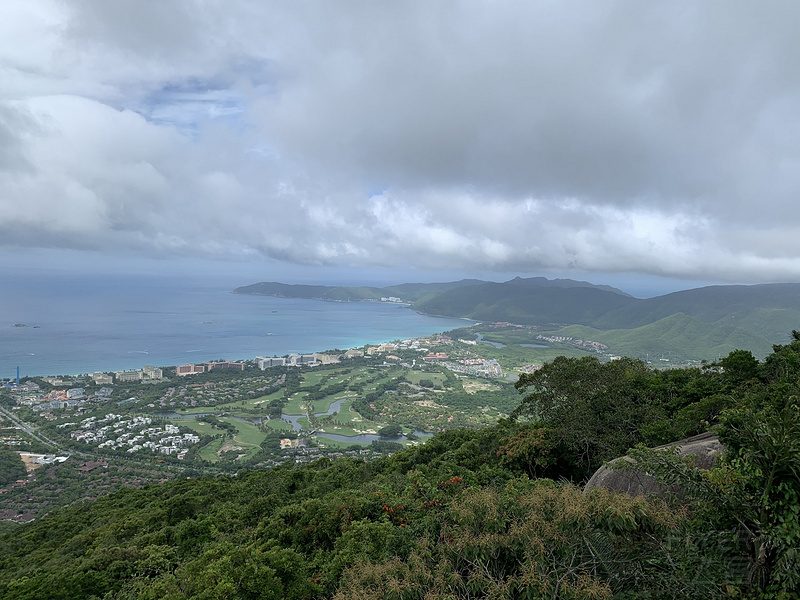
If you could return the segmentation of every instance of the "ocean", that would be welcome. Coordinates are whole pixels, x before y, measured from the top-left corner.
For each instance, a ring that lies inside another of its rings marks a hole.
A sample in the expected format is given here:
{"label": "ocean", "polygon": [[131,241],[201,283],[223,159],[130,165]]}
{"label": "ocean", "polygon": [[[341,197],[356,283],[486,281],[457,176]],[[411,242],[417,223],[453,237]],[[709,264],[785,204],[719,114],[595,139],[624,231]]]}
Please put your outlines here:
{"label": "ocean", "polygon": [[[19,276],[3,282],[0,291],[0,378],[15,376],[18,365],[22,376],[70,375],[141,368],[145,365],[167,366],[221,359],[233,360],[356,347],[371,343],[422,336],[464,326],[465,320],[425,316],[398,305],[374,302],[343,303],[232,294],[230,281],[216,282],[194,277],[173,277],[118,274],[97,276],[81,275]],[[236,285],[247,285],[253,281],[243,281]]]}

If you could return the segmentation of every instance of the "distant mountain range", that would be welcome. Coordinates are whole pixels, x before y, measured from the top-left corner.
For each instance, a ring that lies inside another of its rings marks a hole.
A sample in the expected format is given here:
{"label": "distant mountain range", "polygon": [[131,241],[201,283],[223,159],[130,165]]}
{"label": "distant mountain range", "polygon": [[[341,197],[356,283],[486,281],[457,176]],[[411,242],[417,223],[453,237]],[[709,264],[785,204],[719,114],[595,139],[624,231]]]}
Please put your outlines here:
{"label": "distant mountain range", "polygon": [[386,297],[395,297],[410,303],[454,289],[462,287],[479,285],[488,283],[480,280],[467,279],[456,282],[417,284],[411,283],[381,288],[373,287],[355,287],[289,284],[273,282],[263,282],[237,288],[232,293],[271,296],[289,298],[302,298],[333,301],[378,301]]}
{"label": "distant mountain range", "polygon": [[426,314],[537,326],[542,331],[552,331],[605,343],[616,352],[633,356],[674,352],[683,359],[715,358],[737,348],[748,349],[760,357],[769,353],[773,343],[786,343],[791,329],[800,329],[800,284],[780,284],[712,286],[677,292],[647,299],[635,298],[616,288],[567,279],[518,278],[501,283],[472,280],[425,284],[404,284],[382,288],[299,285],[265,282],[237,288],[233,293],[340,301],[363,301],[394,297],[409,303],[413,309]]}

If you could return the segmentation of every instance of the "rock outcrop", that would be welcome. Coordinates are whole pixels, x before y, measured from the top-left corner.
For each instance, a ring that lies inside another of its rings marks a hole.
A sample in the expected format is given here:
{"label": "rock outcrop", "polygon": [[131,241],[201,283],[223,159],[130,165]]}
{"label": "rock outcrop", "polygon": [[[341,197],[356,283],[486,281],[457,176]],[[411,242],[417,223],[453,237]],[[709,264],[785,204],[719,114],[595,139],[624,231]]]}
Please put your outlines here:
{"label": "rock outcrop", "polygon": [[[634,460],[627,455],[616,459],[598,469],[583,488],[585,492],[597,488],[604,488],[636,496],[653,494],[663,498],[672,495],[680,495],[680,488],[668,488],[660,484],[652,477],[634,468],[622,470],[613,468],[614,462],[623,461],[635,464]],[[724,447],[715,434],[709,432],[661,446],[654,449],[664,449],[677,446],[681,457],[691,456],[698,467],[705,469],[712,468],[722,452]]]}

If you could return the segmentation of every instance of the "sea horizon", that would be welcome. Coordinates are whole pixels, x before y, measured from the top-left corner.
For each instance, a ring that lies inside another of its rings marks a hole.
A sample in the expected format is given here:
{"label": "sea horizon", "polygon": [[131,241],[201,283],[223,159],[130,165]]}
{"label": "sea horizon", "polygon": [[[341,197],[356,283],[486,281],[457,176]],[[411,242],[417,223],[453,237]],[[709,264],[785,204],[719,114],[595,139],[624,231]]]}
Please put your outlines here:
{"label": "sea horizon", "polygon": [[75,375],[138,369],[146,365],[166,367],[217,360],[251,360],[258,356],[283,356],[293,353],[323,352],[430,335],[465,325],[465,320],[424,315],[397,304],[377,302],[339,302],[234,294],[229,281],[206,281],[193,276],[65,275],[18,277],[0,293],[0,378],[15,378],[18,365],[21,377]]}

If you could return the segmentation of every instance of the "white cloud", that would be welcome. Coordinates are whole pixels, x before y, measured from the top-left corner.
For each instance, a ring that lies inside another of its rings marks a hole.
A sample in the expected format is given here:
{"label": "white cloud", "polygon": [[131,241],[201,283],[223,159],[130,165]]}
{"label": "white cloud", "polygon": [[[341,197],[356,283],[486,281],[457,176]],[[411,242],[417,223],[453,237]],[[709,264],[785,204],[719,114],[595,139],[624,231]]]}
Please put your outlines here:
{"label": "white cloud", "polygon": [[165,3],[30,0],[4,3],[0,11],[0,240],[5,246],[82,248],[157,256],[198,255],[234,260],[256,256],[308,264],[528,271],[612,271],[737,280],[799,279],[800,187],[800,45],[794,28],[800,9],[794,2],[773,2],[769,8],[748,3],[512,2],[489,5],[422,2],[380,3],[354,0],[333,4],[177,0]]}

